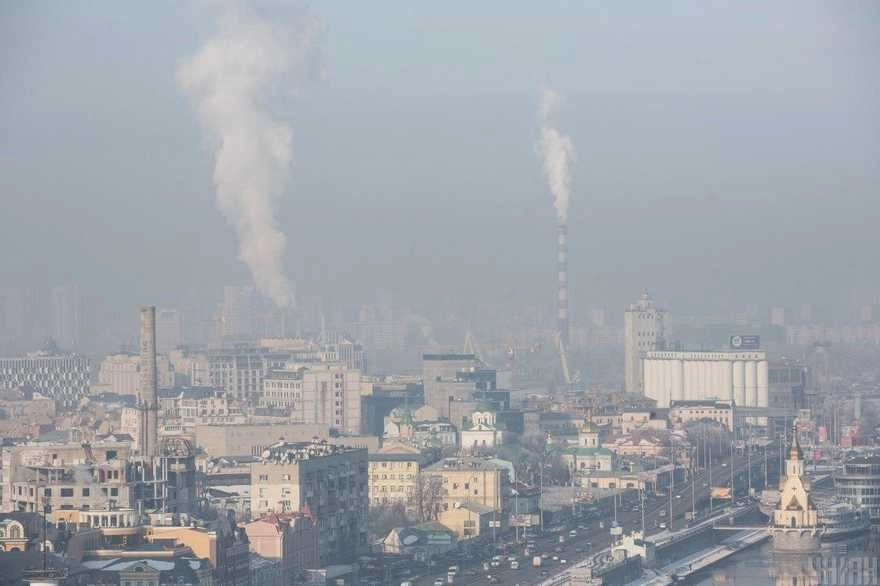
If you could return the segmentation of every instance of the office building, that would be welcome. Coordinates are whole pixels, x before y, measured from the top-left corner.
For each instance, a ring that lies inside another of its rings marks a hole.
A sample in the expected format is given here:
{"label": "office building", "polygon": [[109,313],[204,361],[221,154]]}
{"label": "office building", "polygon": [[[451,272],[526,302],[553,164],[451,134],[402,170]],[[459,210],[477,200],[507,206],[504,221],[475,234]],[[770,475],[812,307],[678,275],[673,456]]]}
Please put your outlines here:
{"label": "office building", "polygon": [[728,401],[704,400],[672,400],[668,418],[671,425],[676,428],[686,428],[690,423],[708,420],[715,421],[729,430],[733,429],[734,412],[733,405]]}
{"label": "office building", "polygon": [[78,291],[75,286],[59,286],[52,289],[51,309],[52,323],[52,337],[61,348],[68,352],[78,350],[80,342],[80,323]]}
{"label": "office building", "polygon": [[[91,387],[92,394],[99,392],[109,392],[124,395],[137,395],[140,382],[142,358],[137,354],[113,354],[105,357],[99,365],[97,385]],[[175,386],[175,369],[166,356],[156,356],[158,383],[159,388],[170,388]]]}
{"label": "office building", "polygon": [[184,334],[183,313],[175,309],[162,308],[157,311],[156,316],[156,344],[158,353],[166,355],[184,344]]}
{"label": "office building", "polygon": [[11,390],[25,385],[44,396],[60,402],[63,406],[70,407],[76,405],[82,397],[89,393],[90,363],[88,358],[75,354],[55,355],[42,352],[19,358],[0,358],[0,390]]}
{"label": "office building", "polygon": [[454,401],[472,400],[477,391],[490,391],[496,389],[496,371],[485,367],[474,354],[458,353],[425,353],[423,357],[423,377],[425,404],[435,408],[441,417],[450,418],[450,403]]}
{"label": "office building", "polygon": [[664,348],[665,324],[667,317],[667,312],[657,307],[653,299],[645,292],[641,296],[637,303],[629,305],[625,311],[624,334],[624,360],[625,392],[644,394],[644,383],[642,357],[646,352],[658,350]]}
{"label": "office building", "polygon": [[869,453],[856,455],[846,460],[843,471],[836,473],[834,479],[836,494],[850,504],[867,510],[875,524],[880,522],[880,452]]}
{"label": "office building", "polygon": [[769,369],[766,352],[761,350],[747,351],[724,350],[720,351],[649,351],[644,354],[643,363],[644,395],[657,401],[658,408],[668,408],[672,401],[715,399],[734,402],[736,406],[755,407],[767,407],[769,391]]}
{"label": "office building", "polygon": [[267,513],[302,512],[316,517],[319,527],[319,556],[321,565],[344,562],[357,556],[366,547],[368,496],[368,456],[366,448],[348,448],[319,441],[296,443],[281,442],[268,448],[257,462],[251,465],[251,488],[252,518],[258,518]]}

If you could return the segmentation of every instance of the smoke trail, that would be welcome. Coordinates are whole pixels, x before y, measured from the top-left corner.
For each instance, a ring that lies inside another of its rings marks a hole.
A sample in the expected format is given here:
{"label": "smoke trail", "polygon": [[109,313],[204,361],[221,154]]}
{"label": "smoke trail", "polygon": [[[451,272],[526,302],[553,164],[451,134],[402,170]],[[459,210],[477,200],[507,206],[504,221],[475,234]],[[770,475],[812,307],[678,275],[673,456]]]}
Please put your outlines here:
{"label": "smoke trail", "polygon": [[179,84],[192,101],[203,129],[215,146],[216,163],[213,176],[218,207],[237,232],[240,243],[240,257],[250,269],[256,288],[282,308],[294,305],[293,289],[282,268],[286,237],[278,227],[275,215],[278,201],[288,183],[290,166],[293,157],[291,129],[282,121],[274,119],[261,101],[289,76],[300,73],[307,67],[312,48],[322,31],[321,22],[312,16],[297,16],[295,25],[279,24],[283,19],[265,19],[255,12],[250,3],[227,2],[221,10],[215,32],[195,54],[179,63],[177,73]]}
{"label": "smoke trail", "polygon": [[547,88],[541,89],[538,112],[541,126],[538,142],[538,149],[543,161],[543,169],[553,196],[558,220],[561,224],[566,222],[570,197],[570,181],[571,169],[574,159],[574,147],[570,138],[559,131],[555,126],[555,118],[558,112],[561,101],[559,94],[554,90]]}

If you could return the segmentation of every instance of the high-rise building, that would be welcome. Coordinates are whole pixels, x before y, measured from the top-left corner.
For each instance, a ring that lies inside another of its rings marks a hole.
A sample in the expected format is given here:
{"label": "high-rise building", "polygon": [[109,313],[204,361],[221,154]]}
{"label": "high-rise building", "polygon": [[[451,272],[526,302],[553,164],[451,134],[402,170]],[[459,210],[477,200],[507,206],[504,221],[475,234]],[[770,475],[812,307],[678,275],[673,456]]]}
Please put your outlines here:
{"label": "high-rise building", "polygon": [[288,365],[283,369],[273,370],[263,378],[263,391],[259,403],[261,407],[284,409],[289,412],[292,420],[299,423],[323,424],[342,432],[354,434],[360,433],[361,413],[361,393],[370,386],[362,384],[360,370],[349,368],[342,362],[314,362]]}
{"label": "high-rise building", "polygon": [[69,351],[77,350],[80,342],[79,335],[79,307],[78,294],[76,286],[56,286],[52,291],[52,303],[51,307],[52,323],[52,337],[64,350]]}
{"label": "high-rise building", "polygon": [[266,450],[259,461],[251,465],[251,518],[258,518],[267,513],[305,512],[319,520],[319,557],[322,565],[345,562],[357,556],[367,545],[368,476],[368,452],[366,448],[349,448],[320,441],[298,443],[280,442]]}
{"label": "high-rise building", "polygon": [[167,354],[183,345],[184,341],[183,322],[183,314],[176,309],[158,309],[156,316],[156,340],[157,352],[160,354]]}
{"label": "high-rise building", "polygon": [[491,391],[496,389],[496,371],[485,367],[473,353],[425,353],[423,357],[423,374],[425,403],[436,409],[442,417],[450,417],[450,402],[471,399],[476,391]]}
{"label": "high-rise building", "polygon": [[254,335],[254,316],[255,294],[253,289],[249,287],[225,286],[224,291],[224,298],[222,310],[222,336],[227,337],[250,337]]}
{"label": "high-rise building", "polygon": [[785,327],[785,307],[775,307],[771,309],[770,321],[771,325],[781,327]]}
{"label": "high-rise building", "polygon": [[624,362],[625,388],[626,392],[644,394],[644,387],[642,364],[642,356],[646,352],[662,349],[665,344],[664,337],[667,312],[657,307],[653,299],[646,291],[641,296],[637,303],[629,305],[625,311],[624,338]]}

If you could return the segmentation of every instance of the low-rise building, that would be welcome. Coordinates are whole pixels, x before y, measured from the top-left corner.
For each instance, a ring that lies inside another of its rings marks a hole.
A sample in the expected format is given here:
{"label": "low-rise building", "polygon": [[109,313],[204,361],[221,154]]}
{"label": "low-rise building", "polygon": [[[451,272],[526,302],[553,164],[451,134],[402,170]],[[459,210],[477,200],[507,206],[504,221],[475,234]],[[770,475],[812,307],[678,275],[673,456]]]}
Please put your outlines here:
{"label": "low-rise building", "polygon": [[733,429],[734,411],[733,405],[728,401],[702,400],[694,400],[692,401],[673,401],[670,408],[669,421],[672,426],[679,429],[686,427],[689,423],[694,422],[709,420],[719,423],[729,430]]}
{"label": "low-rise building", "polygon": [[510,478],[506,468],[479,458],[446,458],[424,469],[424,474],[438,478],[441,488],[441,510],[448,510],[466,504],[472,504],[490,508],[499,512],[505,509],[505,499],[509,492]]}
{"label": "low-rise building", "polygon": [[278,515],[271,513],[256,520],[242,524],[248,538],[250,551],[265,559],[279,560],[284,584],[294,584],[298,575],[305,569],[318,567],[318,529],[313,518],[301,513],[290,513]]}
{"label": "low-rise building", "polygon": [[505,515],[493,508],[475,503],[464,503],[440,512],[438,522],[452,530],[459,539],[471,539],[492,534],[494,529],[496,535],[501,533],[507,526]]}
{"label": "low-rise building", "polygon": [[463,418],[460,444],[463,449],[475,450],[496,448],[504,444],[507,433],[505,425],[498,421],[495,411],[489,409],[474,412],[469,416]]}
{"label": "low-rise building", "polygon": [[382,549],[384,553],[401,555],[409,557],[418,562],[427,563],[434,558],[442,556],[457,548],[457,540],[455,532],[446,526],[438,522],[427,522],[411,527],[396,527],[382,541]]}

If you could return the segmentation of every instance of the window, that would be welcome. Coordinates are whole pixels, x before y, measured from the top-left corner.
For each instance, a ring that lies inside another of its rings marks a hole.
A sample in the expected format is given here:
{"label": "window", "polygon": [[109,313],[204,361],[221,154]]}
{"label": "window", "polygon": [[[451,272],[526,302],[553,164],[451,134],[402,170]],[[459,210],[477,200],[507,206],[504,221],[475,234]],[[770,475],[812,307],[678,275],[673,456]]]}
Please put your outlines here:
{"label": "window", "polygon": [[118,488],[116,487],[112,487],[110,490],[110,496],[118,496]]}
{"label": "window", "polygon": [[85,497],[89,497],[90,495],[90,489],[88,488],[83,488],[82,491],[82,496]]}
{"label": "window", "polygon": [[73,489],[71,488],[61,488],[60,491],[60,496],[63,497],[73,497]]}
{"label": "window", "polygon": [[260,474],[259,476],[259,480],[262,481],[268,481],[268,474]]}
{"label": "window", "polygon": [[45,488],[44,491],[44,496],[48,496],[46,497],[52,496],[52,489],[50,488]]}

